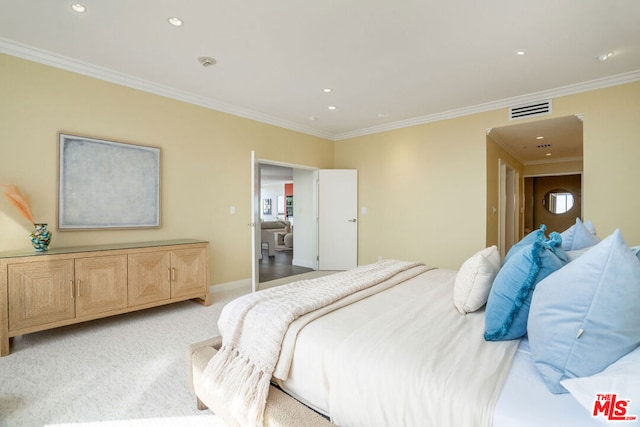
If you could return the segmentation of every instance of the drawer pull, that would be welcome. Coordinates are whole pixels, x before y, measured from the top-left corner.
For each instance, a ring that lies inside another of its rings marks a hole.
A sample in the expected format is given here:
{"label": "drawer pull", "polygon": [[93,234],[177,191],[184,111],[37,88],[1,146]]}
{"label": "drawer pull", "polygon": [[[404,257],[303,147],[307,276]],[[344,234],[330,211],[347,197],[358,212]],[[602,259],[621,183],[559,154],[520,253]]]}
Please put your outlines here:
{"label": "drawer pull", "polygon": [[171,280],[174,281],[176,280],[176,270],[174,266],[171,270],[172,272],[171,276]]}
{"label": "drawer pull", "polygon": [[81,283],[80,279],[77,279],[77,297],[81,297],[81,290],[80,292]]}
{"label": "drawer pull", "polygon": [[74,285],[73,287],[74,283],[73,280],[71,280],[69,281],[70,285],[71,293],[70,292],[71,296],[71,299],[73,299],[75,298]]}

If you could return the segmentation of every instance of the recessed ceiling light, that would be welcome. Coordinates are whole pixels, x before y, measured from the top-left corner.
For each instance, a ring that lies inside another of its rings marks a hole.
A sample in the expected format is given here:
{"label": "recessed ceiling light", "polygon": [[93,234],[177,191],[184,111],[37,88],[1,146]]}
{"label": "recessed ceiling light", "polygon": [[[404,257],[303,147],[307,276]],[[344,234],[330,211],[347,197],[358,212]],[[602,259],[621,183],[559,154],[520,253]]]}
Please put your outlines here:
{"label": "recessed ceiling light", "polygon": [[332,89],[330,88],[324,88],[323,91],[325,93],[331,93],[332,91]]}
{"label": "recessed ceiling light", "polygon": [[527,53],[523,50],[520,50],[516,51],[516,53],[517,55],[522,56],[526,54]]}
{"label": "recessed ceiling light", "polygon": [[545,156],[550,157],[552,156],[552,153],[549,152],[545,154]]}
{"label": "recessed ceiling light", "polygon": [[328,109],[331,110],[336,110],[336,106],[328,106]]}
{"label": "recessed ceiling light", "polygon": [[537,136],[536,138],[537,140],[541,140],[544,139],[544,136]]}
{"label": "recessed ceiling light", "polygon": [[75,3],[71,5],[72,10],[78,13],[83,13],[86,11],[86,7],[83,5],[79,3]]}
{"label": "recessed ceiling light", "polygon": [[176,17],[169,17],[168,20],[169,24],[173,25],[171,26],[179,27],[183,25],[183,22],[180,18]]}
{"label": "recessed ceiling light", "polygon": [[317,117],[313,116],[309,116],[308,118],[310,119],[308,120],[315,121],[317,120]]}
{"label": "recessed ceiling light", "polygon": [[598,59],[601,61],[605,61],[610,58],[614,56],[616,54],[612,51],[607,53],[606,53],[599,56]]}

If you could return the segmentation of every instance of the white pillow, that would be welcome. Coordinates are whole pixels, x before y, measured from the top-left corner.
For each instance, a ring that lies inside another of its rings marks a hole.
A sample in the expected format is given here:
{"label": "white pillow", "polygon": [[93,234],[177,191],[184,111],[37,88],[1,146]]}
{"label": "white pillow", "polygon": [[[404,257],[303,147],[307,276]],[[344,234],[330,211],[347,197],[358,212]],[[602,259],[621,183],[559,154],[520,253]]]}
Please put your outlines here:
{"label": "white pillow", "polygon": [[460,314],[464,314],[476,311],[486,303],[494,279],[501,265],[500,255],[496,246],[494,245],[478,252],[463,263],[456,277],[454,288],[454,305]]}
{"label": "white pillow", "polygon": [[[640,346],[633,351],[624,356],[601,372],[589,377],[575,378],[562,380],[561,383],[582,406],[591,414],[604,421],[610,418],[610,414],[614,416],[635,417],[636,422],[640,416]],[[607,399],[604,395],[608,395],[612,398],[615,393],[615,402],[628,402],[619,404],[618,413],[606,413]],[[596,408],[596,401],[600,404]]]}

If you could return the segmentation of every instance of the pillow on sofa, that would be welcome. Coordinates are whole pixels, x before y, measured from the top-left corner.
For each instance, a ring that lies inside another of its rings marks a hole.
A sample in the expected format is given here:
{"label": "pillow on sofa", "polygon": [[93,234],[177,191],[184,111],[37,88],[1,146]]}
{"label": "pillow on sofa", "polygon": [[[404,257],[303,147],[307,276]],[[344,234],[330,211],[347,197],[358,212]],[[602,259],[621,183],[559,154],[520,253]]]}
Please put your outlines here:
{"label": "pillow on sofa", "polygon": [[496,245],[494,245],[478,252],[463,263],[456,276],[453,295],[454,299],[454,305],[460,314],[464,314],[476,311],[486,303],[494,279],[501,266],[500,256]]}
{"label": "pillow on sofa", "polygon": [[541,282],[534,293],[528,320],[528,336],[534,362],[548,387],[554,393],[565,393],[566,389],[559,382],[565,379],[589,376],[601,371],[640,344],[640,311],[637,306],[640,299],[640,261],[626,245],[620,232],[616,230],[613,234],[575,260]]}
{"label": "pillow on sofa", "polygon": [[576,217],[576,223],[568,229],[561,233],[562,241],[562,246],[565,251],[572,251],[587,248],[595,245],[601,241],[597,236],[595,229],[590,221],[582,223],[580,219]]}
{"label": "pillow on sofa", "polygon": [[[603,401],[596,397],[603,394],[616,395],[616,402],[624,401],[628,402],[625,407],[627,416],[640,416],[640,346],[621,358],[599,373],[589,377],[577,378],[561,380],[560,382],[571,394],[590,414],[595,416],[596,400]],[[605,415],[601,411],[599,415]]]}
{"label": "pillow on sofa", "polygon": [[552,232],[549,239],[545,238],[543,233],[537,235],[536,241],[529,245],[521,248],[505,263],[496,276],[488,298],[485,314],[485,331],[484,338],[488,341],[495,341],[515,339],[524,336],[527,331],[527,322],[532,295],[537,283],[567,263],[567,258],[561,246],[561,239],[559,233]]}

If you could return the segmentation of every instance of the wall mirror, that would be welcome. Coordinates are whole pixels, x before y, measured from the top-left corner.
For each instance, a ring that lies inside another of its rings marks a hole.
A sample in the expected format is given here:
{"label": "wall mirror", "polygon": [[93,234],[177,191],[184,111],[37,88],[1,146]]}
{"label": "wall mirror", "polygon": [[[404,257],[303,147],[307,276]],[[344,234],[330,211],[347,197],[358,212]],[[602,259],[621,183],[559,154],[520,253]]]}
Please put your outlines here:
{"label": "wall mirror", "polygon": [[563,214],[569,211],[573,207],[574,203],[574,198],[572,193],[566,190],[562,189],[555,189],[546,193],[542,201],[543,206],[551,213],[556,214]]}

